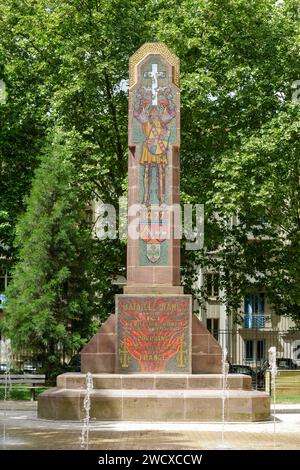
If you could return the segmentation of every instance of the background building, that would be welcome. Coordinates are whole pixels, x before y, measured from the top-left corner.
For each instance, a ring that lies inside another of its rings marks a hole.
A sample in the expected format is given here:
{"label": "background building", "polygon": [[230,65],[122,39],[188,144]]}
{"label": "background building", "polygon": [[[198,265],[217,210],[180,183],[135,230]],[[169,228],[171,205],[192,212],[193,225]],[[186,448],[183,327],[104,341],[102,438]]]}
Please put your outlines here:
{"label": "background building", "polygon": [[220,299],[221,293],[219,289],[219,278],[218,273],[202,270],[199,275],[199,282],[200,288],[205,282],[209,297],[203,306],[199,306],[198,315],[208,329],[228,352],[228,360],[233,364],[242,364],[250,366],[256,369],[263,366],[268,357],[268,351],[271,346],[276,346],[277,358],[290,358],[295,367],[300,367],[300,332],[290,317],[276,315],[271,306],[264,291],[249,291],[242,302],[237,314],[238,322],[234,323],[232,317],[227,316],[226,307]]}

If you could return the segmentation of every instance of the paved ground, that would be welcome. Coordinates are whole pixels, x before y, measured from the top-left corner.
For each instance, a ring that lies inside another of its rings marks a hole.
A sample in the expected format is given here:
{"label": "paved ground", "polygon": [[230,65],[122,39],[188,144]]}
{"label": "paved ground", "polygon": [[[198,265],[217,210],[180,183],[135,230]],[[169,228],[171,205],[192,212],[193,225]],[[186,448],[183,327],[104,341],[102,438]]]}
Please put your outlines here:
{"label": "paved ground", "polygon": [[[195,449],[208,450],[221,448],[251,450],[273,449],[278,450],[300,450],[300,405],[277,405],[275,427],[274,434],[274,422],[250,423],[189,423],[154,423],[116,422],[90,422],[89,448],[98,450],[129,449],[165,449],[188,450]],[[36,416],[36,403],[28,402],[0,402],[0,449],[80,449],[80,441],[82,429],[82,422],[70,422],[39,420]]]}

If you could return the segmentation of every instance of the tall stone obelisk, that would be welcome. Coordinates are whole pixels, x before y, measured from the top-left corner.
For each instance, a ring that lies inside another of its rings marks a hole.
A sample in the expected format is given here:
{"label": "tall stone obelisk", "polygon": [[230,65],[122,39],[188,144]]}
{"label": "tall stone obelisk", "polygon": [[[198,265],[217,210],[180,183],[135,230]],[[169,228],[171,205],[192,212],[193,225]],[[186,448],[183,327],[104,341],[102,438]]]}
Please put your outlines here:
{"label": "tall stone obelisk", "polygon": [[[128,167],[128,185],[129,229],[127,251],[127,284],[124,293],[146,292],[150,285],[152,294],[155,289],[160,293],[184,293],[180,284],[180,240],[174,238],[173,222],[175,205],[179,203],[179,188],[180,174],[179,163],[180,127],[179,59],[163,43],[145,43],[130,59],[129,120],[128,143],[129,152]],[[139,234],[139,238],[133,238],[136,218],[136,208],[141,203]]]}
{"label": "tall stone obelisk", "polygon": [[179,193],[180,100],[179,83],[179,60],[163,43],[145,43],[130,59],[129,120],[128,145],[129,149],[128,170],[128,228],[127,263],[127,284],[124,289],[124,295],[117,296],[116,306],[117,318],[117,371],[124,373],[176,373],[191,372],[191,329],[192,301],[191,296],[183,294],[183,290],[180,284],[180,239],[174,237],[179,231],[174,230],[174,222],[178,223]]}

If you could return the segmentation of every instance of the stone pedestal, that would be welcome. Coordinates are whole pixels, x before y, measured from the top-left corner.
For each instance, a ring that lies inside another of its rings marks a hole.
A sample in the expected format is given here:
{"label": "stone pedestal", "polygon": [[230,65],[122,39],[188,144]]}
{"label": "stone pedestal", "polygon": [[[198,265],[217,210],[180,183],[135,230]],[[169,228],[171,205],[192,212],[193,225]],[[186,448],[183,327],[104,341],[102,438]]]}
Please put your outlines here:
{"label": "stone pedestal", "polygon": [[[93,374],[93,380],[94,388],[91,394],[91,405],[90,416],[92,420],[106,421],[115,420],[120,421],[207,422],[221,422],[223,413],[223,401],[225,421],[241,421],[246,422],[266,420],[270,418],[270,397],[264,392],[251,391],[251,377],[242,375],[228,375],[226,392],[222,390],[223,378],[220,374],[181,374],[158,374],[134,374],[130,375],[116,374]],[[85,392],[85,374],[70,374],[62,374],[57,379],[57,387],[41,394],[38,400],[38,417],[45,419],[68,420],[79,420],[84,418],[83,403]]]}

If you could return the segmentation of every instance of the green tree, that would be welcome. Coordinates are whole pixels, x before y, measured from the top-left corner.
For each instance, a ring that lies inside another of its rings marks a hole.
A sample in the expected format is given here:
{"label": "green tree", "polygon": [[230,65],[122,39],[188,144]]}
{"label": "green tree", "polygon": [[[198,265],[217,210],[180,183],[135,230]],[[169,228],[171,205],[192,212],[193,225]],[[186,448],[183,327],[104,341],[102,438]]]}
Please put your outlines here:
{"label": "green tree", "polygon": [[[126,191],[127,145],[127,106],[126,83],[128,76],[128,57],[148,38],[144,20],[147,16],[143,1],[82,1],[76,0],[58,3],[41,0],[35,2],[6,0],[0,5],[0,57],[2,76],[7,85],[8,95],[7,103],[1,108],[4,125],[0,128],[1,149],[7,149],[1,168],[6,193],[1,193],[0,209],[3,208],[2,234],[5,230],[5,240],[12,247],[14,236],[16,219],[24,209],[23,198],[28,191],[34,169],[39,163],[38,157],[40,150],[45,144],[46,135],[58,124],[66,132],[76,130],[77,150],[70,157],[76,173],[76,181],[84,191],[89,191],[89,198],[96,197],[117,206],[118,197]],[[113,311],[114,292],[118,289],[110,283],[114,277],[125,270],[125,243],[108,240],[95,243],[91,255],[94,259],[99,281],[98,292],[103,301],[98,304],[98,316],[103,319]],[[22,246],[22,234],[18,234],[18,244]]]}
{"label": "green tree", "polygon": [[[241,284],[242,275],[237,285],[242,294],[247,285],[245,277],[251,280],[251,286],[260,289],[264,286],[277,313],[289,315],[299,322],[300,316],[300,171],[299,163],[300,147],[299,141],[300,131],[300,109],[298,104],[289,103],[278,114],[258,131],[244,140],[237,151],[223,156],[222,160],[216,167],[216,172],[214,202],[227,217],[238,216],[239,225],[226,227],[224,240],[229,240],[236,245],[236,258],[243,267],[242,271],[237,268],[237,261],[233,259],[226,265],[234,272],[242,272],[245,281]],[[220,264],[224,265],[228,262],[226,250],[220,255]]]}
{"label": "green tree", "polygon": [[[45,134],[58,124],[66,132],[76,131],[78,152],[73,152],[70,158],[80,187],[94,196],[116,205],[118,197],[126,191],[127,147],[127,102],[128,58],[145,41],[164,41],[181,59],[182,132],[181,163],[182,201],[205,204],[206,219],[205,230],[206,248],[200,252],[183,252],[183,276],[186,287],[192,291],[197,265],[211,265],[221,271],[228,309],[234,311],[249,283],[249,265],[259,272],[265,272],[267,241],[252,249],[241,227],[228,228],[229,204],[222,206],[222,197],[226,198],[227,184],[231,182],[230,156],[234,155],[252,139],[271,130],[273,121],[291,96],[291,83],[298,78],[299,62],[299,0],[286,0],[281,4],[273,0],[104,0],[33,1],[4,0],[0,7],[0,57],[2,78],[7,82],[8,99],[5,112],[10,114],[8,125],[1,128],[0,137],[6,146],[5,164],[9,175],[11,161],[18,162],[19,173],[12,169],[7,188],[7,202],[0,203],[0,210],[5,211],[2,227],[7,231],[7,239],[12,240],[18,209],[23,207],[22,199],[28,188],[41,146],[45,144]],[[125,271],[125,245],[117,241],[100,241],[93,255],[100,284],[99,291],[105,300],[99,304],[99,313],[103,319],[112,310],[114,289],[110,280],[116,275]],[[255,204],[246,212],[240,197],[240,217],[247,212],[249,224],[260,216]],[[284,259],[286,255],[281,242],[271,259]],[[222,258],[208,254],[222,246]],[[247,186],[241,174],[239,185]],[[296,270],[290,279],[298,279]],[[9,207],[9,199],[16,202]],[[255,254],[255,262],[248,261]],[[213,217],[217,210],[220,218]],[[13,142],[12,154],[8,153]],[[223,168],[228,163],[228,171]]]}
{"label": "green tree", "polygon": [[58,363],[58,358],[62,350],[78,349],[92,334],[92,316],[96,315],[97,299],[97,281],[94,276],[93,255],[94,240],[91,236],[91,226],[87,222],[87,202],[82,189],[78,184],[76,171],[69,157],[76,145],[72,136],[63,137],[59,132],[54,141],[48,145],[40,166],[35,175],[31,192],[27,202],[27,210],[17,226],[16,244],[19,245],[19,260],[15,267],[13,280],[8,289],[7,295],[9,299],[4,322],[4,334],[11,338],[16,348],[29,347],[42,356],[48,372]]}
{"label": "green tree", "polygon": [[[294,0],[279,3],[274,0],[211,0],[205,1],[191,0],[156,1],[156,20],[151,26],[158,38],[172,47],[181,59],[181,77],[182,105],[181,188],[183,200],[205,203],[205,247],[201,252],[183,252],[183,273],[187,275],[187,285],[191,289],[196,266],[209,267],[220,272],[220,281],[228,311],[238,320],[238,311],[245,293],[252,287],[267,288],[269,296],[278,313],[287,313],[299,320],[299,256],[298,225],[296,221],[299,175],[296,162],[299,157],[296,143],[298,139],[299,105],[289,106],[293,92],[291,85],[299,76],[299,3]],[[239,214],[240,224],[232,226],[231,217]],[[260,225],[261,236],[249,242],[249,233],[258,235]],[[207,294],[205,288],[196,294],[204,299]],[[295,201],[286,205],[292,193]],[[282,231],[281,224],[288,225]]]}
{"label": "green tree", "polygon": [[[23,66],[20,72],[24,75],[22,80],[15,74],[15,65],[11,61],[9,66],[3,67],[5,60],[4,56],[4,47],[1,41],[1,29],[0,32],[0,78],[5,81],[8,96],[5,103],[0,103],[0,178],[1,182],[0,199],[0,257],[5,258],[9,267],[15,258],[15,251],[13,245],[15,234],[15,226],[18,218],[25,208],[23,198],[29,192],[34,171],[39,163],[39,155],[45,140],[46,125],[42,122],[39,108],[41,100],[33,98],[34,80],[31,73]],[[5,52],[8,56],[8,51]]]}

